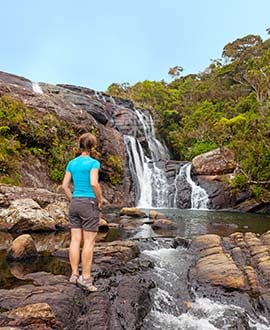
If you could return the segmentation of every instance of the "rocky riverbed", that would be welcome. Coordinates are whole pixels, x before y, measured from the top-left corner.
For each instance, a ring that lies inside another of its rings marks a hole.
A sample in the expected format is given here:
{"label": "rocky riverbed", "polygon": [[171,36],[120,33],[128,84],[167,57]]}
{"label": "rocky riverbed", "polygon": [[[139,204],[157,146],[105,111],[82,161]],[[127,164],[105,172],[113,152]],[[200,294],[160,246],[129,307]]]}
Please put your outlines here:
{"label": "rocky riverbed", "polygon": [[[270,265],[270,231],[260,233],[235,231],[224,236],[213,233],[180,237],[175,221],[156,211],[144,212],[136,208],[126,208],[105,213],[100,225],[101,231],[99,240],[96,244],[94,254],[93,274],[98,292],[89,294],[69,282],[67,214],[67,205],[61,194],[52,194],[38,190],[31,194],[29,189],[28,195],[8,193],[1,195],[0,228],[3,234],[0,244],[10,272],[19,280],[13,285],[0,289],[0,329],[138,329],[157,329],[153,320],[154,310],[163,306],[163,313],[175,313],[174,317],[179,319],[184,315],[190,315],[198,299],[209,299],[213,302],[229,305],[246,311],[246,315],[267,328],[270,324],[270,297],[269,293]],[[225,329],[226,322],[234,329],[256,329],[245,316],[236,310],[234,317],[228,316],[227,321],[209,320],[213,329]],[[56,274],[51,270],[41,271],[32,267],[38,258],[42,260],[44,254],[62,263],[61,271]],[[173,263],[163,270],[165,278],[161,284],[161,268],[158,264],[159,256],[165,252],[174,256]],[[22,237],[29,237],[33,242],[27,246],[26,252],[16,244]],[[166,278],[166,273],[170,267],[176,271],[173,279]],[[153,292],[164,292],[159,298],[159,304]],[[138,235],[146,226],[148,231],[146,236]],[[109,240],[105,239],[113,231],[118,233]],[[153,254],[158,258],[152,259]],[[11,251],[16,252],[13,257]]]}

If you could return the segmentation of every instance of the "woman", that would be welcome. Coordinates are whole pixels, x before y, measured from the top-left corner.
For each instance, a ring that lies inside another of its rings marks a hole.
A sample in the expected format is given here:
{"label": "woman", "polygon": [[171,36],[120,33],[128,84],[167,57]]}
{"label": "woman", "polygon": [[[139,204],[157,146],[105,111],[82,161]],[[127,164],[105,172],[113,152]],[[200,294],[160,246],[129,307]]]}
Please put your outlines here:
{"label": "woman", "polygon": [[[100,166],[100,162],[90,156],[95,154],[96,137],[89,133],[85,133],[79,137],[79,148],[76,153],[78,156],[70,161],[67,165],[65,175],[62,184],[63,191],[70,202],[69,211],[69,223],[71,230],[71,239],[69,252],[69,256],[72,272],[69,281],[91,292],[98,290],[92,283],[91,272],[94,245],[99,226],[99,210],[102,206],[102,194],[98,179],[98,174]],[[82,273],[80,277],[78,267],[81,259],[82,265]],[[83,244],[82,253],[80,253],[80,246],[83,239]],[[73,192],[71,192],[70,185],[73,182]]]}

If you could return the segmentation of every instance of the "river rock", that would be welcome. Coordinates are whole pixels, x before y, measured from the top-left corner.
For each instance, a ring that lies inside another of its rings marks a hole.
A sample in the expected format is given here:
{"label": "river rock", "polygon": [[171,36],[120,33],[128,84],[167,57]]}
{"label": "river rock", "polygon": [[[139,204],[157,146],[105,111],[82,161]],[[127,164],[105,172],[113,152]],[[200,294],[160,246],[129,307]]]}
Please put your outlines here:
{"label": "river rock", "polygon": [[11,246],[8,251],[7,256],[8,260],[17,260],[30,258],[35,257],[37,257],[38,253],[33,239],[30,234],[25,234],[19,236],[13,241]]}
{"label": "river rock", "polygon": [[136,218],[143,218],[147,217],[146,213],[139,209],[140,208],[133,207],[129,208],[125,207],[127,208],[122,208],[120,211],[120,216],[130,216]]}
{"label": "river rock", "polygon": [[219,148],[197,156],[192,159],[193,171],[195,175],[210,175],[221,174],[232,173],[235,169],[237,165],[235,160],[235,156],[232,150],[226,147],[222,148]]}
{"label": "river rock", "polygon": [[166,218],[165,214],[162,213],[155,210],[150,210],[149,213],[149,218],[152,219],[166,219],[167,217]]}
{"label": "river rock", "polygon": [[155,220],[153,224],[152,225],[152,229],[155,230],[162,230],[175,229],[176,227],[172,220],[166,219],[161,219],[163,218]]}

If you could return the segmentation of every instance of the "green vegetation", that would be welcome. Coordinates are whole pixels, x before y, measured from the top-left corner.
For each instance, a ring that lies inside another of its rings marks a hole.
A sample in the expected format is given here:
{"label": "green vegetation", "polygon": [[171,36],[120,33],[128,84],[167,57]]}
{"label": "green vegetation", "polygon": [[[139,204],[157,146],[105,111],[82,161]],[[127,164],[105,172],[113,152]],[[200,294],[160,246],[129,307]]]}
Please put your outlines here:
{"label": "green vegetation", "polygon": [[113,96],[127,98],[133,101],[135,105],[152,111],[159,137],[165,141],[175,159],[184,160],[190,160],[198,154],[226,145],[235,151],[239,168],[239,174],[232,183],[232,189],[250,189],[256,198],[264,198],[270,194],[270,58],[270,39],[263,41],[261,37],[256,35],[248,35],[230,43],[223,48],[222,59],[213,60],[207,69],[202,73],[183,76],[183,69],[180,65],[169,69],[169,74],[173,79],[169,84],[164,81],[145,81],[137,83],[131,86],[127,83],[123,84],[113,84],[109,86],[107,92]]}
{"label": "green vegetation", "polygon": [[74,139],[77,135],[73,128],[66,123],[60,120],[54,114],[47,114],[41,117],[39,113],[33,110],[27,109],[23,103],[8,96],[4,96],[0,98],[0,118],[1,122],[0,131],[0,182],[5,183],[18,185],[20,182],[20,176],[19,171],[20,161],[25,157],[32,155],[48,163],[51,179],[58,183],[62,180],[66,163],[73,155],[72,150]]}
{"label": "green vegetation", "polygon": [[123,170],[123,166],[122,161],[119,156],[115,155],[108,155],[106,162],[107,164],[112,170],[109,176],[110,183],[113,185],[117,185],[121,183]]}

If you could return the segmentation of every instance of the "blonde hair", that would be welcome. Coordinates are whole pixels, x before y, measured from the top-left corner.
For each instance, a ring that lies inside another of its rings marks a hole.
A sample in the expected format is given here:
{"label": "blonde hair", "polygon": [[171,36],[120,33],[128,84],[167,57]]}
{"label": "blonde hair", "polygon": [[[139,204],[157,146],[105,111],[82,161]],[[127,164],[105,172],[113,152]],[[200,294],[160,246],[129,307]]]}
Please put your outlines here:
{"label": "blonde hair", "polygon": [[95,148],[96,148],[97,141],[95,136],[93,134],[89,133],[83,133],[78,139],[78,145],[75,149],[74,147],[75,156],[77,156],[81,155],[82,152],[89,152],[90,156],[94,157],[98,157],[98,153]]}

